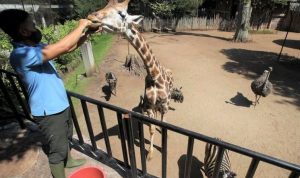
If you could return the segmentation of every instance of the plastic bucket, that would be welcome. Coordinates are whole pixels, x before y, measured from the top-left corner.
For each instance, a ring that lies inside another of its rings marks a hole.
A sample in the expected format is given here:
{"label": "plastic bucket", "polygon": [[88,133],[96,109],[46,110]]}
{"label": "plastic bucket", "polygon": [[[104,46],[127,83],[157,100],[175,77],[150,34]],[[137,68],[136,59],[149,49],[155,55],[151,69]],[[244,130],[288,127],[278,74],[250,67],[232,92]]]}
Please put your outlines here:
{"label": "plastic bucket", "polygon": [[84,167],[86,168],[81,168],[70,174],[69,178],[106,178],[106,177],[103,170],[101,168],[95,167]]}

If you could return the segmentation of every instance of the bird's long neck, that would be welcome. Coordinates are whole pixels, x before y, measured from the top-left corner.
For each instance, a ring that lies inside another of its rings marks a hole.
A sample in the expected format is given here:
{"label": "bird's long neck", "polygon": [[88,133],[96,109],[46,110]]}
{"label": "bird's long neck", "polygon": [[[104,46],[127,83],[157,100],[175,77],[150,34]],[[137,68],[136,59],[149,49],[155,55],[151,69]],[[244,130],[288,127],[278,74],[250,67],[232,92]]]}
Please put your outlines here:
{"label": "bird's long neck", "polygon": [[263,85],[263,88],[265,88],[269,78],[270,74],[271,71],[268,71],[266,78]]}
{"label": "bird's long neck", "polygon": [[155,80],[159,77],[161,69],[161,66],[159,62],[156,58],[149,46],[143,37],[139,32],[133,25],[132,27],[127,29],[125,33],[125,35],[128,40],[131,44],[136,50],[142,59],[144,63],[148,75],[150,75],[153,80]]}

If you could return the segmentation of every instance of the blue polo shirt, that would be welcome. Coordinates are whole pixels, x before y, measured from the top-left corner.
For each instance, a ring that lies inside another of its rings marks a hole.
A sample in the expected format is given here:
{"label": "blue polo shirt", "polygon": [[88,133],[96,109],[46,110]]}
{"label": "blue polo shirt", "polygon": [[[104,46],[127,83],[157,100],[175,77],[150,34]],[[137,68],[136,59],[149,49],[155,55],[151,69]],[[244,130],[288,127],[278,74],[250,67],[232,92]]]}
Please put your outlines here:
{"label": "blue polo shirt", "polygon": [[20,43],[12,42],[14,48],[10,56],[10,63],[13,68],[21,78],[26,88],[29,95],[29,103],[32,115],[35,116],[43,116],[55,114],[65,110],[69,105],[69,104],[65,88],[62,80],[58,74],[52,61],[44,62],[43,64],[42,49],[46,44],[40,43],[35,46],[28,46],[24,44]]}

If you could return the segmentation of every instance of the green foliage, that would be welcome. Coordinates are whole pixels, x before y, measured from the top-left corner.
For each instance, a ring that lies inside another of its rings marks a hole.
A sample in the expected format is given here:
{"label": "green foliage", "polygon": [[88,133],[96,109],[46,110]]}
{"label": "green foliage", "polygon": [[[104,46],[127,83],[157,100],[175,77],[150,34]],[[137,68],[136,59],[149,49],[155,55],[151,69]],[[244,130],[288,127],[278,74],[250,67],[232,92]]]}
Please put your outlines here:
{"label": "green foliage", "polygon": [[143,3],[148,3],[150,4],[150,8],[160,17],[165,18],[174,17],[193,16],[197,15],[197,11],[200,4],[201,5],[202,4],[204,0],[175,0],[171,1],[165,0],[160,0],[156,1],[150,0],[142,0],[145,2]]}
{"label": "green foliage", "polygon": [[0,47],[2,52],[2,50],[11,51],[12,47],[12,45],[11,45],[9,36],[5,34],[1,29],[0,32]]}
{"label": "green foliage", "polygon": [[67,21],[63,24],[53,25],[48,26],[48,27],[42,29],[43,37],[43,42],[50,43],[54,43],[61,39],[68,34],[76,27],[77,23],[77,21],[71,20],[72,21]]}
{"label": "green foliage", "polygon": [[271,9],[275,8],[276,5],[287,5],[288,1],[289,0],[252,0],[252,2],[251,3],[253,8],[262,9]]}
{"label": "green foliage", "polygon": [[[141,4],[138,6],[140,11],[138,13],[140,14],[147,15],[147,12],[149,12],[148,8],[161,18],[178,17],[189,16],[193,16],[197,15],[197,11],[199,6],[205,1],[203,0],[131,0],[131,4]],[[137,8],[132,5],[129,6],[132,7],[136,9]],[[137,12],[136,10],[133,12]],[[148,15],[150,14],[152,13],[148,13]]]}
{"label": "green foliage", "polygon": [[74,16],[78,18],[86,18],[88,14],[104,7],[107,3],[107,1],[105,0],[74,0]]}
{"label": "green foliage", "polygon": [[[71,21],[66,21],[63,25],[61,24],[55,25],[51,25],[41,30],[43,34],[43,42],[50,44],[54,43],[58,41],[67,35],[76,27],[77,23],[78,22],[73,20]],[[77,66],[80,61],[80,51],[81,50],[77,49],[73,51],[73,52],[62,55],[54,61],[58,70],[62,73],[65,73],[72,70]]]}
{"label": "green foliage", "polygon": [[[92,43],[93,53],[95,61],[95,64],[98,65],[111,48],[113,40],[113,35],[107,34],[103,34],[105,35],[94,35],[91,41]],[[66,75],[65,79],[64,80],[65,86],[68,90],[79,93],[83,92],[84,89],[88,82],[88,78],[87,80],[82,80],[78,81],[78,76],[79,74],[83,74],[85,72],[84,69],[83,63],[80,63],[78,67],[73,71]]]}
{"label": "green foliage", "polygon": [[289,0],[271,0],[273,3],[278,4],[287,5],[287,4]]}
{"label": "green foliage", "polygon": [[274,34],[277,32],[272,30],[266,29],[262,29],[264,30],[249,30],[249,33],[252,34]]}
{"label": "green foliage", "polygon": [[176,5],[176,9],[177,8],[188,10],[193,9],[203,3],[203,0],[175,0],[174,3]]}
{"label": "green foliage", "polygon": [[10,42],[10,37],[7,35],[1,30],[0,31],[0,68],[3,69],[8,70],[9,65],[8,64],[8,60],[11,49],[12,51],[12,46]]}
{"label": "green foliage", "polygon": [[179,17],[186,16],[186,15],[191,16],[197,15],[196,13],[198,9],[199,5],[200,5],[205,1],[203,0],[174,0],[173,2],[176,8],[174,14]]}
{"label": "green foliage", "polygon": [[105,34],[101,35],[94,35],[92,39],[91,39],[93,51],[93,53],[95,60],[96,64],[99,64],[102,60],[110,48],[112,47],[113,35],[109,34]]}
{"label": "green foliage", "polygon": [[164,2],[160,2],[150,3],[150,6],[154,13],[160,17],[163,18],[168,18],[172,17],[172,12],[175,8],[175,5],[170,3],[166,1],[162,1]]}

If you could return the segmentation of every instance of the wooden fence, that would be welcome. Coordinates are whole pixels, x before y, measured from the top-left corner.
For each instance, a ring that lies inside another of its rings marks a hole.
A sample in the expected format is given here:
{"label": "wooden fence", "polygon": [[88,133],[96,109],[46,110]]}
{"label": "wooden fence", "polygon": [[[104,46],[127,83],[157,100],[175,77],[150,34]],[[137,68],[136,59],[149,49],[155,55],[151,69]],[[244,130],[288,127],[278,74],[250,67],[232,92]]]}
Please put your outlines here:
{"label": "wooden fence", "polygon": [[[234,31],[236,27],[236,19],[228,20],[223,18],[217,15],[212,18],[202,17],[186,17],[178,19],[161,19],[159,22],[157,19],[145,18],[143,22],[143,30],[147,32],[159,29],[162,30],[184,31],[195,30],[217,30],[230,31]],[[289,23],[290,19],[290,15],[278,14],[273,16],[271,22],[264,22],[259,25],[259,30],[272,29],[282,30],[286,30],[286,28]],[[293,20],[291,31],[300,32],[300,15],[295,13]],[[257,23],[253,23],[250,29],[257,29]],[[253,19],[254,22],[259,20]]]}

